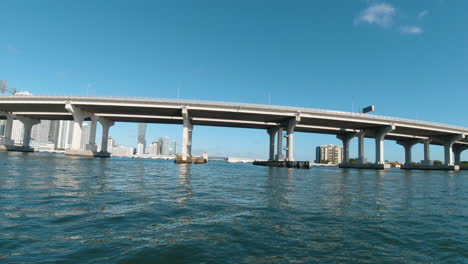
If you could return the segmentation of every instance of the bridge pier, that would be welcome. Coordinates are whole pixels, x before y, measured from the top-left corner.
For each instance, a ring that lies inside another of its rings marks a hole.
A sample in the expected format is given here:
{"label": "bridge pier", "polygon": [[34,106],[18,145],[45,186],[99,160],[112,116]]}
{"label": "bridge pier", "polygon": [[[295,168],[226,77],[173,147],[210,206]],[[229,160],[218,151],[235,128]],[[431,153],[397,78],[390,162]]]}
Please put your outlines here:
{"label": "bridge pier", "polygon": [[457,141],[465,138],[465,135],[463,134],[459,134],[461,135],[457,135],[446,137],[444,141],[444,150],[445,164],[446,166],[450,166],[454,165],[454,163],[452,153],[452,148],[455,142]]}
{"label": "bridge pier", "polygon": [[[444,163],[445,167],[449,167],[458,166],[454,162],[452,151],[453,146],[456,141],[466,138],[464,134],[458,134],[456,135],[446,136],[442,136],[434,137],[430,139],[424,141],[425,146],[424,147],[424,160],[422,165],[427,166],[432,166],[432,164],[430,164],[429,157],[429,145],[432,140],[436,140],[443,144],[444,150]],[[455,152],[460,150],[458,148],[453,152],[456,154]]]}
{"label": "bridge pier", "polygon": [[404,147],[405,151],[405,161],[404,165],[407,166],[412,166],[412,147],[417,144],[422,142],[421,141],[420,139],[410,139],[408,140],[398,140],[397,143],[398,144]]}
{"label": "bridge pier", "polygon": [[[444,160],[445,162],[443,166],[435,166],[431,163],[430,158],[429,146],[433,139],[433,138],[420,140],[412,145],[420,142],[424,143],[424,160],[421,161],[421,165],[417,166],[414,166],[406,160],[405,165],[401,167],[401,169],[410,170],[437,170],[460,171],[460,156],[462,151],[468,148],[468,146],[462,145],[454,145],[455,141],[457,141],[464,138],[464,135],[453,135],[455,136],[439,137],[434,138],[442,142],[444,146]],[[452,148],[455,158],[455,162],[453,162],[452,153]],[[398,145],[400,143],[397,141]],[[407,148],[405,145],[405,150]],[[411,142],[411,140],[407,141]],[[408,143],[406,144],[412,144]]]}
{"label": "bridge pier", "polygon": [[14,143],[12,139],[11,140],[12,130],[13,126],[14,114],[7,112],[0,111],[0,115],[4,115],[6,118],[5,126],[4,131],[4,137],[1,139],[0,144],[0,151],[5,151],[12,150],[14,147]]}
{"label": "bridge pier", "polygon": [[286,151],[287,157],[287,161],[294,161],[294,130],[296,126],[300,121],[300,115],[298,114],[292,119],[288,122],[287,129],[287,147]]}
{"label": "bridge pier", "polygon": [[343,133],[345,134],[341,134],[337,135],[337,138],[341,140],[343,144],[343,159],[342,163],[344,164],[348,164],[350,159],[349,152],[349,148],[350,142],[355,136],[356,138],[357,133]]}
{"label": "bridge pier", "polygon": [[86,150],[91,150],[89,151],[97,152],[96,139],[96,135],[97,123],[99,118],[97,116],[93,115],[91,117],[90,128],[90,132],[89,139],[86,145]]}
{"label": "bridge pier", "polygon": [[[338,166],[341,168],[346,168],[369,169],[389,169],[391,165],[385,164],[384,153],[384,139],[386,135],[394,130],[396,126],[392,125],[387,126],[375,129],[362,130],[355,134],[349,133],[343,134],[338,136],[343,142],[345,156],[346,154],[346,159],[343,160],[345,161]],[[375,141],[375,164],[367,164],[364,155],[364,138],[367,133],[373,133]],[[349,164],[349,142],[354,136],[358,136],[358,159],[356,164]]]}
{"label": "bridge pier", "polygon": [[453,150],[455,161],[455,165],[461,165],[461,154],[464,150],[468,149],[468,145],[455,145],[453,146]]}
{"label": "bridge pier", "polygon": [[20,120],[23,124],[24,128],[23,139],[23,148],[25,149],[29,149],[30,147],[31,135],[32,127],[35,125],[40,123],[40,120],[33,119],[29,118],[19,117],[18,120]]}
{"label": "bridge pier", "polygon": [[[73,134],[71,148],[66,150],[64,154],[67,156],[90,157],[110,157],[110,155],[107,151],[107,138],[109,127],[113,125],[113,122],[100,118],[89,112],[85,111],[74,105],[68,102],[65,107],[68,112],[72,114],[73,118]],[[90,135],[89,140],[83,149],[81,145],[82,135],[82,131],[83,121],[87,118],[91,118],[90,131]],[[97,148],[95,144],[96,128],[98,119],[101,123],[103,128],[103,143],[101,146],[101,151],[97,153]]]}
{"label": "bridge pier", "polygon": [[386,135],[394,130],[395,130],[395,125],[390,125],[392,126],[388,126],[380,128],[375,131],[375,145],[376,149],[375,152],[376,156],[375,160],[375,164],[385,164],[384,153],[384,139]]}
{"label": "bridge pier", "polygon": [[191,158],[192,142],[193,124],[190,116],[187,107],[184,106],[182,109],[183,124],[182,143],[182,147],[181,151],[182,161],[187,161]]}
{"label": "bridge pier", "polygon": [[70,150],[76,152],[78,152],[83,149],[81,149],[82,127],[84,119],[92,116],[92,114],[81,109],[75,106],[70,103],[67,103],[65,107],[65,108],[68,112],[72,114],[73,118],[73,133],[72,142]]}
{"label": "bridge pier", "polygon": [[278,130],[278,128],[276,127],[272,127],[267,130],[267,132],[269,135],[269,161],[273,161],[275,158],[275,137]]}
{"label": "bridge pier", "polygon": [[23,124],[23,146],[15,146],[13,140],[11,140],[11,136],[13,125],[13,114],[9,118],[7,115],[7,122],[5,130],[5,135],[4,142],[8,144],[2,147],[3,150],[11,151],[28,152],[34,152],[34,150],[31,146],[31,131],[33,126],[40,123],[39,120],[26,117],[17,117],[15,118]]}
{"label": "bridge pier", "polygon": [[421,161],[421,165],[426,166],[430,166],[432,165],[430,159],[430,144],[432,141],[432,139],[430,138],[423,140],[424,148],[424,160]]}
{"label": "bridge pier", "polygon": [[284,160],[283,153],[283,129],[282,127],[278,127],[277,144],[277,148],[276,161],[282,161]]}
{"label": "bridge pier", "polygon": [[110,153],[108,151],[108,140],[109,130],[114,124],[114,122],[101,117],[98,119],[101,124],[102,128],[101,147],[100,152],[98,152],[96,156],[101,157],[110,157]]}
{"label": "bridge pier", "polygon": [[357,164],[365,164],[367,163],[367,159],[365,157],[365,153],[364,148],[365,150],[365,144],[364,140],[365,138],[366,132],[367,131],[363,130],[357,133],[358,139],[358,158],[356,161]]}

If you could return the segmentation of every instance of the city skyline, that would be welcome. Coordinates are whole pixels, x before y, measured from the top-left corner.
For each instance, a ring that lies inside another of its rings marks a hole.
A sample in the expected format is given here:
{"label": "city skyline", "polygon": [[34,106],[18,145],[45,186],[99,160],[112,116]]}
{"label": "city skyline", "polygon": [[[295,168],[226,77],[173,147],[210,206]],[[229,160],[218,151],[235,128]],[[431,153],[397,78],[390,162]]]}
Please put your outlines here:
{"label": "city skyline", "polygon": [[[83,0],[80,4],[58,5],[45,9],[43,3],[28,3],[28,9],[19,1],[10,3],[0,15],[4,25],[3,38],[0,42],[0,57],[8,63],[0,65],[1,78],[9,80],[10,86],[36,94],[48,94],[198,99],[294,106],[357,112],[360,108],[372,104],[376,105],[376,114],[467,126],[464,99],[468,94],[466,73],[468,37],[463,33],[468,22],[462,11],[468,4],[462,1],[449,2],[434,0],[424,2],[392,1],[299,1],[294,5],[286,6],[279,1],[222,3],[204,0],[202,5],[186,2],[165,3],[144,1],[127,6],[125,1],[116,1],[112,13],[108,13],[106,5]],[[194,128],[194,155],[207,151],[214,155],[265,158],[269,143],[264,131],[244,129],[200,127]],[[326,144],[341,144],[334,136],[297,134],[296,139],[296,159],[314,160],[314,146]],[[136,124],[118,123],[110,130],[110,135],[126,145],[134,145],[137,128]],[[147,131],[153,130],[180,140],[180,126],[150,124]],[[403,148],[389,141],[386,145],[386,159],[402,161]],[[442,148],[433,146],[433,159],[442,160]],[[422,160],[422,146],[416,146],[413,154],[415,160]],[[369,161],[373,155],[373,141],[368,141],[367,146]],[[356,141],[351,142],[351,157],[356,157]],[[467,161],[468,153],[462,153],[462,158]],[[48,21],[42,20],[43,16],[51,17]],[[85,20],[79,14],[86,13]],[[86,41],[93,38],[92,44]]]}
{"label": "city skyline", "polygon": [[[31,146],[37,149],[46,150],[64,150],[71,147],[73,135],[73,121],[65,120],[42,120],[31,128]],[[152,154],[147,151],[146,138],[146,124],[139,123],[138,126],[138,135],[135,147],[118,144],[116,140],[110,136],[108,140],[109,152],[128,155],[144,155],[148,154],[157,155],[177,155],[177,140],[170,140],[170,136],[160,136],[158,140],[154,139],[151,144],[158,141],[159,145],[157,152],[155,149]],[[24,127],[20,120],[13,120],[12,139],[16,145],[21,145],[23,142]],[[81,148],[87,150],[90,136],[90,122],[83,122],[81,140]],[[5,130],[5,120],[0,120],[0,138],[4,136]],[[95,150],[99,150],[101,145],[96,143]],[[137,149],[141,147],[142,152],[140,154]],[[115,150],[116,147],[122,149]],[[99,142],[102,139],[98,138]]]}

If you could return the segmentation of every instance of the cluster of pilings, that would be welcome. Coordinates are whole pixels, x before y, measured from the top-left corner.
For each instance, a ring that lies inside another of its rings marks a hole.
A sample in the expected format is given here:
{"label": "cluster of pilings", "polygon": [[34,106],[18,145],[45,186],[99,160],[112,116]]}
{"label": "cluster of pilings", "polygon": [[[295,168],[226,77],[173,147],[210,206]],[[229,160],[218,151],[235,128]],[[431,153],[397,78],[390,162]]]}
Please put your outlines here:
{"label": "cluster of pilings", "polygon": [[306,169],[310,169],[311,167],[310,162],[308,161],[255,161],[254,160],[253,165],[276,167],[291,168]]}
{"label": "cluster of pilings", "polygon": [[177,155],[174,161],[174,163],[179,164],[193,164],[191,163],[198,164],[202,164],[207,162],[207,160],[205,158],[201,157],[188,157],[184,159],[181,155]]}

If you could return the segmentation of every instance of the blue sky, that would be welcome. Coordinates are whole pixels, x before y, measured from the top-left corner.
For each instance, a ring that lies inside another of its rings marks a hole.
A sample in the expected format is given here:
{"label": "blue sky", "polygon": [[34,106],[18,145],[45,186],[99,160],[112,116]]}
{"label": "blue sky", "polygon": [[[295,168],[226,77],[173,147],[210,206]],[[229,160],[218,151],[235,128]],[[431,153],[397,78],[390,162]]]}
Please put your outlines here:
{"label": "blue sky", "polygon": [[[0,4],[0,79],[8,80],[10,86],[36,94],[59,95],[119,96],[195,99],[281,105],[351,111],[372,104],[377,105],[375,114],[409,118],[468,127],[466,100],[468,96],[468,17],[468,2],[463,0],[385,1],[343,0],[303,1],[202,1],[74,1],[68,0],[44,1],[2,0]],[[196,127],[194,131],[194,152],[206,151],[219,155],[266,157],[268,150],[268,138],[265,131],[244,129]],[[341,143],[332,136],[296,133],[296,159],[314,159],[316,145]],[[128,146],[136,144],[136,124],[118,124],[110,130],[116,141]],[[159,136],[169,136],[180,141],[181,127],[172,125],[148,125],[148,141]],[[386,144],[386,159],[403,161],[403,148],[388,140]],[[373,160],[373,142],[369,141],[366,147],[369,160]],[[414,160],[422,159],[422,146],[416,146]],[[441,147],[434,147],[433,158],[442,159]],[[356,142],[352,142],[351,156],[356,156]]]}

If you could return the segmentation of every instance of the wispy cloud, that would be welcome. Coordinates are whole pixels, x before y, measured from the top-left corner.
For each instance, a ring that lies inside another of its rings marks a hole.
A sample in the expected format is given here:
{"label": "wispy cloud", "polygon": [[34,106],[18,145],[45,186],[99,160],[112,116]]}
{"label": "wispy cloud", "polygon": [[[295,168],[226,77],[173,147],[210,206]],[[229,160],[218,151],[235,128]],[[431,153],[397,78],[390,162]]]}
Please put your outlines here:
{"label": "wispy cloud", "polygon": [[429,11],[428,10],[424,10],[418,13],[418,19],[420,19],[420,20],[424,18],[425,16],[429,15]]}
{"label": "wispy cloud", "polygon": [[7,44],[6,49],[8,53],[13,54],[20,54],[21,52],[17,47],[12,44]]}
{"label": "wispy cloud", "polygon": [[363,23],[379,25],[379,26],[388,27],[392,25],[396,11],[392,5],[384,3],[377,3],[379,4],[374,4],[370,6],[361,12],[358,17],[355,18],[354,23],[359,24]]}
{"label": "wispy cloud", "polygon": [[397,16],[397,9],[393,5],[381,2],[372,4],[362,11],[360,13],[354,20],[355,25],[364,24],[377,25],[388,29],[392,28],[402,34],[409,35],[419,35],[424,33],[423,29],[420,25],[422,22],[423,18],[429,15],[429,10],[423,10],[418,12],[416,18],[413,17],[414,22],[412,24],[414,25],[405,25],[398,22],[398,18],[402,16]]}
{"label": "wispy cloud", "polygon": [[418,26],[404,26],[400,28],[400,33],[408,35],[418,35],[423,33],[424,32],[422,28]]}

